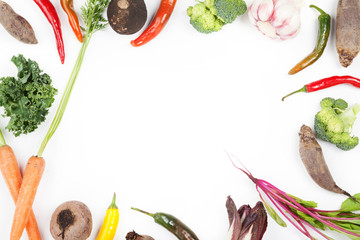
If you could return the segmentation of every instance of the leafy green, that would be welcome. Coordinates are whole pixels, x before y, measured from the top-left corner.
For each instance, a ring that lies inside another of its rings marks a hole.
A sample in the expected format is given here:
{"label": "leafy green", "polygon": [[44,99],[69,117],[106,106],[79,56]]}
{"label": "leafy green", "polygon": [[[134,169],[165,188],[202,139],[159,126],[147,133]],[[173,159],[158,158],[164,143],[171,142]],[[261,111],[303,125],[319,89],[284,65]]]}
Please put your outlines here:
{"label": "leafy green", "polygon": [[[357,211],[360,210],[360,204],[352,199],[353,198],[348,198],[343,202],[341,206],[341,210],[345,212]],[[356,200],[360,201],[360,193],[358,193],[353,196]]]}
{"label": "leafy green", "polygon": [[103,29],[108,25],[108,21],[103,17],[104,10],[106,9],[110,2],[110,0],[88,0],[81,8],[81,15],[83,20],[85,24],[85,28],[82,28],[85,30],[86,34],[92,34],[97,31]]}
{"label": "leafy green", "polygon": [[324,224],[307,214],[301,211],[297,210],[293,210],[294,213],[302,219],[312,225],[313,227],[318,228],[322,230],[325,230],[325,224]]}
{"label": "leafy green", "polygon": [[264,201],[262,201],[267,211],[271,218],[273,218],[273,219],[276,223],[282,227],[287,227],[287,225],[284,220],[280,217],[272,207]]}
{"label": "leafy green", "polygon": [[315,208],[319,205],[316,202],[307,200],[304,200],[295,196],[288,194],[290,196],[298,202],[298,203],[307,208]]}
{"label": "leafy green", "polygon": [[21,55],[13,56],[11,60],[18,69],[17,79],[13,77],[5,77],[1,78],[0,89],[0,106],[4,107],[4,112],[3,117],[11,117],[6,128],[16,136],[32,132],[43,122],[44,122],[51,106],[54,101],[54,97],[58,90],[51,85],[52,81],[49,75],[45,73],[43,73],[36,62],[29,59],[27,60]]}

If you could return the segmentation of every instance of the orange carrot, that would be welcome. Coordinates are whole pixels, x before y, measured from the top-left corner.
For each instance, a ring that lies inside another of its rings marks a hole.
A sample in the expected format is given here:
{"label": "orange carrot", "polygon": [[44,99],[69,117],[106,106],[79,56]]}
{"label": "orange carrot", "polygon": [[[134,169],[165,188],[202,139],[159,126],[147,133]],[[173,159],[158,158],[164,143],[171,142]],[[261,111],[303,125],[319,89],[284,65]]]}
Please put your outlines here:
{"label": "orange carrot", "polygon": [[86,50],[94,33],[105,28],[104,20],[102,15],[109,5],[110,0],[87,0],[82,10],[84,20],[88,23],[85,30],[84,41],[81,48],[73,69],[54,117],[46,135],[45,136],[36,157],[31,157],[28,161],[24,174],[22,184],[20,189],[15,211],[11,231],[10,240],[19,240],[25,227],[26,221],[29,215],[45,166],[45,162],[42,156],[43,153],[47,144],[57,129],[61,121],[65,111],[75,83],[83,62]]}
{"label": "orange carrot", "polygon": [[41,157],[32,156],[28,161],[25,169],[22,183],[20,188],[15,210],[12,226],[10,237],[10,240],[20,240],[21,236],[26,225],[27,220],[29,216],[36,193],[39,184],[45,167],[45,160]]}
{"label": "orange carrot", "polygon": [[[20,170],[14,153],[11,147],[7,145],[2,145],[4,146],[0,146],[0,169],[7,185],[13,199],[16,204],[22,180],[22,178]],[[26,228],[29,240],[40,240],[41,238],[38,226],[36,220],[35,215],[31,209],[27,223]]]}

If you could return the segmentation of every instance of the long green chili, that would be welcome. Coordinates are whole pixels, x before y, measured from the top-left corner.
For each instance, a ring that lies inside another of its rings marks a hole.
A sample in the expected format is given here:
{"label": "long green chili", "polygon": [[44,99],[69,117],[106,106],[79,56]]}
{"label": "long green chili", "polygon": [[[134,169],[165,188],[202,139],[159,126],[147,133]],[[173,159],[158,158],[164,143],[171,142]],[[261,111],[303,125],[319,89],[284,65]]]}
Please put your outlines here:
{"label": "long green chili", "polygon": [[317,43],[313,51],[306,57],[291,69],[288,74],[291,75],[298,73],[300,71],[309,66],[319,59],[323,53],[327,43],[330,31],[331,22],[331,18],[329,14],[326,13],[321,9],[316,6],[312,5],[309,6],[317,10],[320,14],[318,18],[319,26]]}
{"label": "long green chili", "polygon": [[181,221],[177,218],[169,214],[160,212],[155,213],[151,213],[135,208],[132,207],[132,209],[143,213],[152,217],[155,221],[155,222],[164,227],[169,231],[175,235],[179,240],[199,240],[199,239],[192,230]]}

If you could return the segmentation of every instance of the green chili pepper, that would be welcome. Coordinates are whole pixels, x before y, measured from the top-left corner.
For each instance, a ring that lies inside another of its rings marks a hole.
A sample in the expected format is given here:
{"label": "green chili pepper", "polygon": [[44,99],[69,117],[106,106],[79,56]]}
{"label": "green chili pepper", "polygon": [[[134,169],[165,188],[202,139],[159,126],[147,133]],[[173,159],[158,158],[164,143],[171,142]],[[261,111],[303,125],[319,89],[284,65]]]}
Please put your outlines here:
{"label": "green chili pepper", "polygon": [[175,217],[169,214],[164,213],[160,212],[154,213],[149,213],[145,211],[135,208],[132,207],[132,209],[141,212],[150,216],[155,220],[155,222],[166,228],[169,231],[175,235],[178,239],[183,240],[199,240],[199,239],[191,229],[185,225],[185,224]]}
{"label": "green chili pepper", "polygon": [[330,15],[326,13],[322,10],[316,6],[312,5],[309,6],[317,10],[320,14],[318,18],[319,26],[318,37],[316,46],[314,50],[306,57],[289,71],[289,75],[295,74],[314,63],[316,61],[320,58],[327,44],[328,39],[329,35],[331,22],[331,18]]}

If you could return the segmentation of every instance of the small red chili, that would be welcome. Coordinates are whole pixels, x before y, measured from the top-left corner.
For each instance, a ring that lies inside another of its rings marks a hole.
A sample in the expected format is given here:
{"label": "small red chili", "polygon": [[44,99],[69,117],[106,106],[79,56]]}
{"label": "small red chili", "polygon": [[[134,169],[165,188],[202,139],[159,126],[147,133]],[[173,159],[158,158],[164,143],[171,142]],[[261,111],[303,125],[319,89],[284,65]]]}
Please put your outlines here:
{"label": "small red chili", "polygon": [[64,63],[65,57],[64,45],[62,35],[61,27],[61,23],[55,8],[52,3],[48,0],[34,0],[34,1],[39,7],[44,14],[51,25],[53,29],[55,36],[57,44],[57,48],[60,56],[61,63]]}
{"label": "small red chili", "polygon": [[73,7],[73,0],[60,0],[61,5],[66,14],[67,14],[70,25],[77,38],[81,43],[83,42],[83,38],[77,15]]}
{"label": "small red chili", "polygon": [[162,0],[160,4],[160,6],[155,16],[150,24],[139,37],[134,40],[131,41],[131,45],[135,47],[137,47],[145,44],[157,36],[162,30],[168,21],[174,9],[177,0]]}
{"label": "small red chili", "polygon": [[326,78],[321,79],[317,81],[305,85],[300,89],[295,91],[287,95],[282,98],[282,101],[289,96],[293,95],[293,94],[301,92],[310,93],[308,92],[313,92],[331,87],[336,85],[343,84],[350,84],[354,86],[355,87],[360,88],[360,79],[351,76],[345,75],[347,76],[334,76]]}

